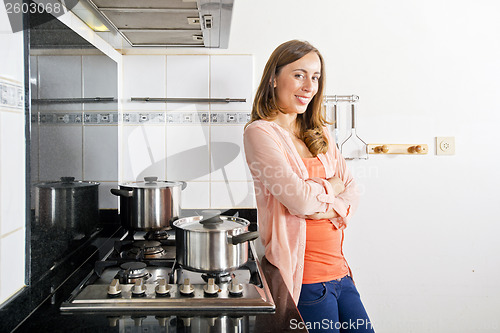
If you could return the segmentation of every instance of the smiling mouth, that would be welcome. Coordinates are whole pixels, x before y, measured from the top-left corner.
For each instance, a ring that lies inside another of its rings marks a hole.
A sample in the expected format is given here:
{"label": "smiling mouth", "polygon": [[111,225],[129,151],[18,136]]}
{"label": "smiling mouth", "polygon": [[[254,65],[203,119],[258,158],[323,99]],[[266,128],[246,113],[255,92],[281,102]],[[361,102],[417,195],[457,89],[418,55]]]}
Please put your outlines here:
{"label": "smiling mouth", "polygon": [[310,98],[300,96],[296,96],[299,101],[303,104],[308,104],[310,100]]}

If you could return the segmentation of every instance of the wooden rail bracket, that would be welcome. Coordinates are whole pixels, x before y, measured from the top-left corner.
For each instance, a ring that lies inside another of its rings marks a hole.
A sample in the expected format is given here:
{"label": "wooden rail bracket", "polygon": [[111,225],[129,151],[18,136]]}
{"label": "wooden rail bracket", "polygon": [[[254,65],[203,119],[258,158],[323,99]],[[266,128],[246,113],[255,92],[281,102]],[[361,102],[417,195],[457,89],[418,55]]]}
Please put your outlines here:
{"label": "wooden rail bracket", "polygon": [[369,154],[397,154],[418,155],[423,155],[428,153],[428,144],[367,144],[367,150]]}

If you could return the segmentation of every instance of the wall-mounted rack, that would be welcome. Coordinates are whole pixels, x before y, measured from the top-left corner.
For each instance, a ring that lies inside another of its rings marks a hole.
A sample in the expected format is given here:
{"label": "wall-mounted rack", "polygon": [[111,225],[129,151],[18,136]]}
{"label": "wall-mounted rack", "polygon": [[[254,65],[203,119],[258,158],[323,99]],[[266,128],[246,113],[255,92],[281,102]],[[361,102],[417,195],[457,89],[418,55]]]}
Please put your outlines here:
{"label": "wall-mounted rack", "polygon": [[359,100],[359,96],[355,95],[325,95],[324,98],[324,103],[333,102],[348,102],[353,103],[358,101]]}
{"label": "wall-mounted rack", "polygon": [[147,102],[170,103],[223,103],[242,102],[246,102],[245,98],[240,99],[238,98],[161,98],[139,97],[132,97],[130,101],[137,102]]}
{"label": "wall-mounted rack", "polygon": [[96,97],[92,98],[67,98],[45,99],[33,99],[31,100],[33,104],[45,104],[68,103],[100,103],[115,102],[118,100],[113,97]]}
{"label": "wall-mounted rack", "polygon": [[388,154],[397,154],[420,155],[424,155],[428,153],[428,144],[367,144],[367,152],[370,154],[377,154],[381,155]]}

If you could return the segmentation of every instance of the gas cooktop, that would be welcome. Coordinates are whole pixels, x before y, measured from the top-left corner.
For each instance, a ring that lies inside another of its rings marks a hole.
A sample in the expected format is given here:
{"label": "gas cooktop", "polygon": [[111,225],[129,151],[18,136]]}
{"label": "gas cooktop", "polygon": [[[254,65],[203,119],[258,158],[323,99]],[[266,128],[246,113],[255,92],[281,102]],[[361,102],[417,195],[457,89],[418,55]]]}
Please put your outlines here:
{"label": "gas cooktop", "polygon": [[182,268],[175,260],[175,233],[169,231],[164,233],[148,234],[141,232],[129,233],[116,243],[113,250],[108,253],[102,261],[96,262],[93,272],[74,290],[68,300],[61,305],[61,312],[131,312],[142,311],[178,313],[188,312],[207,313],[230,313],[271,312],[275,310],[275,305],[256,255],[253,241],[249,245],[249,260],[235,271],[224,273],[199,273]]}

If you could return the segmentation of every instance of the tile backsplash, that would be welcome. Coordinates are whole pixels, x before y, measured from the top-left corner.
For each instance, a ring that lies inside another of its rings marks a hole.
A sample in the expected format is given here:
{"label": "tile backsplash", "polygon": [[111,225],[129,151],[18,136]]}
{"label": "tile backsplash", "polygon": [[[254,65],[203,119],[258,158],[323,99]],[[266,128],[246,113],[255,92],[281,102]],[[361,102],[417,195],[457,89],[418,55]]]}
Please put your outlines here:
{"label": "tile backsplash", "polygon": [[[147,55],[143,56],[123,56],[123,80],[122,111],[118,110],[117,103],[41,103],[33,105],[32,128],[32,183],[57,180],[62,176],[73,176],[77,179],[100,182],[100,208],[118,208],[118,199],[108,192],[119,183],[143,180],[144,176],[154,175],[162,179],[187,181],[189,189],[183,191],[183,208],[246,208],[255,207],[251,177],[244,159],[242,138],[244,125],[249,121],[252,101],[253,60],[251,55]],[[115,64],[105,56],[52,56],[38,55],[31,57],[32,67],[31,75],[33,98],[44,99],[55,98],[116,97],[117,77]],[[245,102],[177,103],[131,101],[131,97],[170,98],[222,98],[245,99]]]}
{"label": "tile backsplash", "polygon": [[[134,55],[123,57],[123,113],[121,117],[120,181],[142,181],[144,176],[157,176],[161,179],[187,181],[188,185],[183,192],[182,207],[190,209],[213,208],[255,208],[252,179],[245,163],[242,137],[244,125],[249,121],[252,101],[253,60],[251,55],[150,55],[144,56]],[[220,98],[245,99],[245,102],[212,103],[132,102],[131,97],[170,98]]]}
{"label": "tile backsplash", "polygon": [[[109,188],[117,186],[118,182],[118,130],[119,116],[117,102],[83,103],[49,102],[43,101],[49,99],[65,99],[107,97],[118,98],[117,83],[117,64],[105,55],[32,55],[30,59],[31,63],[31,78],[32,98],[40,100],[32,102],[32,118],[31,161],[32,183],[56,181],[65,176],[71,176],[78,180],[95,181],[101,183],[99,197],[101,209],[112,209],[118,207],[116,198],[109,193]],[[101,188],[108,188],[105,192]]]}

